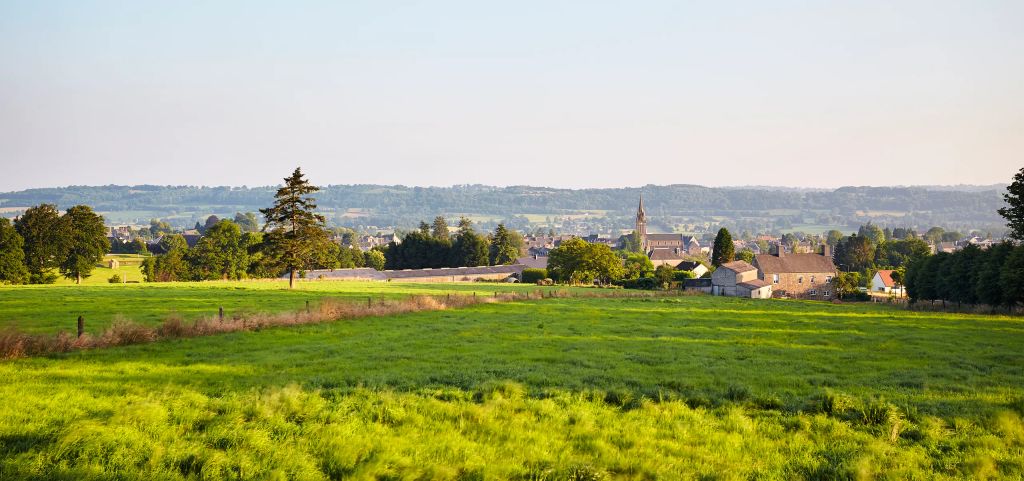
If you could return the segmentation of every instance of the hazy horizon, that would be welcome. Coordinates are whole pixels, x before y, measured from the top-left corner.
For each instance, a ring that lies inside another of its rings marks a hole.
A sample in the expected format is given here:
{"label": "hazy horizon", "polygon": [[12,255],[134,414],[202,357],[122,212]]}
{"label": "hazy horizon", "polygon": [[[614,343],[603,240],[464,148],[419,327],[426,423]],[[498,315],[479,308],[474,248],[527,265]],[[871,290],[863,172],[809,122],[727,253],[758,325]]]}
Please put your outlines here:
{"label": "hazy horizon", "polygon": [[816,5],[793,1],[707,5],[654,0],[626,5],[615,2],[524,2],[506,6],[467,2],[382,4],[378,2],[307,2],[278,5],[267,2],[182,2],[172,5],[90,2],[4,2],[0,9],[0,192],[71,185],[276,185],[298,164],[317,185],[362,184],[444,186],[468,184],[600,188],[679,184],[730,187],[746,185],[830,189],[842,186],[1006,185],[1024,161],[1024,33],[1024,2],[877,1]]}

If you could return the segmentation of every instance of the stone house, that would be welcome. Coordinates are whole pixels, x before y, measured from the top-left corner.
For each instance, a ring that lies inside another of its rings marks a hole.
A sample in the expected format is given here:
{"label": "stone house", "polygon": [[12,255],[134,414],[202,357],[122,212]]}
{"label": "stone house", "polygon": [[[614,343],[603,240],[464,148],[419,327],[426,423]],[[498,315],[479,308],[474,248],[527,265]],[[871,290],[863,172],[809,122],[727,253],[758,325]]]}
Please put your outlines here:
{"label": "stone house", "polygon": [[753,266],[745,261],[740,260],[723,264],[716,269],[712,274],[712,294],[720,296],[740,296],[740,291],[737,285],[756,280],[758,275],[757,269]]}
{"label": "stone house", "polygon": [[774,296],[808,299],[828,300],[832,298],[833,292],[832,281],[837,271],[832,259],[830,248],[826,245],[821,254],[799,253],[793,254],[787,253],[782,249],[776,249],[775,254],[761,254],[755,256],[753,264],[756,268],[758,279],[771,283]]}

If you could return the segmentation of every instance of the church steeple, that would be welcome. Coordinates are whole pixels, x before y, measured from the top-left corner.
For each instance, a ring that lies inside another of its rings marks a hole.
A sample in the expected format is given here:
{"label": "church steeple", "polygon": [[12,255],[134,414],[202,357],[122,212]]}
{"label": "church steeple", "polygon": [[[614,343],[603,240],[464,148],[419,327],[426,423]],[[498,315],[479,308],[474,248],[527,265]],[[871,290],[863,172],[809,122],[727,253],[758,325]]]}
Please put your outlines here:
{"label": "church steeple", "polygon": [[647,230],[646,229],[647,224],[646,215],[643,203],[642,193],[641,192],[636,218],[636,223],[635,232],[638,238],[642,250],[646,251]]}

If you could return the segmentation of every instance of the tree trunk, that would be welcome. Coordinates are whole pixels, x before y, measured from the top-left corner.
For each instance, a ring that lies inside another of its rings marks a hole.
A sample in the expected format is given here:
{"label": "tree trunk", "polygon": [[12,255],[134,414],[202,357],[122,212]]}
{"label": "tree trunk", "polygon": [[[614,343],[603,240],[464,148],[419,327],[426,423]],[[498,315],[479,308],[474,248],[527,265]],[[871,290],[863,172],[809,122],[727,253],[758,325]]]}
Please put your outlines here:
{"label": "tree trunk", "polygon": [[80,274],[77,274],[76,277],[76,284],[78,285],[82,284],[81,283],[82,278]]}
{"label": "tree trunk", "polygon": [[292,289],[294,285],[294,269],[290,267],[289,272],[289,289]]}

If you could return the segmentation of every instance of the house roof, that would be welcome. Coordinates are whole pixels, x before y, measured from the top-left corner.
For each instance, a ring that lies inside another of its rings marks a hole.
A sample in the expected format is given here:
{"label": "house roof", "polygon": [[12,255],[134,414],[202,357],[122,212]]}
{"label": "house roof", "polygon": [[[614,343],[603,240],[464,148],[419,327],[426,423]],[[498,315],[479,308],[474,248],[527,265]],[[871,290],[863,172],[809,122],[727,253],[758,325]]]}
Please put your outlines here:
{"label": "house roof", "polygon": [[737,284],[739,287],[743,287],[748,289],[755,290],[763,288],[772,285],[764,280],[756,279],[751,280]]}
{"label": "house roof", "polygon": [[520,264],[515,264],[511,265],[468,267],[425,269],[391,270],[381,271],[390,279],[413,278],[428,277],[439,277],[466,276],[492,274],[521,274],[525,266]]}
{"label": "house roof", "polygon": [[684,258],[681,255],[668,248],[659,248],[651,250],[648,256],[653,261],[676,260],[680,260]]}
{"label": "house roof", "polygon": [[547,267],[548,257],[544,256],[531,256],[518,257],[515,264],[521,264],[527,268],[531,268],[546,269]]}
{"label": "house roof", "polygon": [[698,262],[694,261],[688,261],[684,260],[677,265],[676,268],[678,270],[688,271],[692,271],[702,265]]}
{"label": "house roof", "polygon": [[748,272],[748,271],[757,270],[754,266],[742,260],[734,261],[722,264],[719,268],[722,269],[722,268],[730,270],[737,273]]}
{"label": "house roof", "polygon": [[877,270],[877,275],[882,281],[885,287],[891,287],[895,284],[891,276],[893,270]]}
{"label": "house roof", "polygon": [[688,244],[695,241],[694,237],[692,236],[680,234],[647,234],[646,236],[648,241],[679,241],[683,244]]}
{"label": "house roof", "polygon": [[759,254],[755,256],[755,262],[761,271],[767,273],[825,273],[832,274],[836,272],[835,266],[830,258],[820,254],[809,254],[805,253],[797,254],[787,254],[781,257],[770,254]]}
{"label": "house roof", "polygon": [[476,275],[495,274],[521,275],[525,265],[512,265],[426,269],[389,270],[380,271],[370,268],[336,269],[311,270],[306,272],[306,279],[316,279],[322,277],[328,279],[363,279],[384,280],[410,278],[437,277],[464,277]]}

